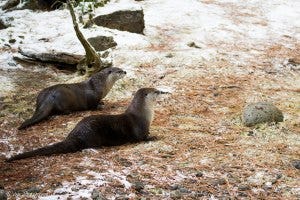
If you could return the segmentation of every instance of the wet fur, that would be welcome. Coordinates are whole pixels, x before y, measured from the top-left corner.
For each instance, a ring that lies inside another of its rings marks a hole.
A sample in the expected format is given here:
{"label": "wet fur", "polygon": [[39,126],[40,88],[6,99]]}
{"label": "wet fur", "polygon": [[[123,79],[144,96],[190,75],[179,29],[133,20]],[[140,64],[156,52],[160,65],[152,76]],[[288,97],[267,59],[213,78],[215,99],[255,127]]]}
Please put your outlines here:
{"label": "wet fur", "polygon": [[[106,146],[111,146],[120,145],[131,142],[137,142],[147,140],[149,137],[149,128],[154,115],[149,115],[149,111],[153,114],[153,105],[157,95],[158,91],[152,88],[143,88],[138,91],[127,110],[123,114],[115,115],[96,115],[87,117],[80,121],[69,134],[64,141],[14,156],[7,160],[8,162],[35,156],[47,156],[55,154],[69,153],[78,151],[87,148],[92,148]],[[147,97],[147,93],[155,95],[153,97]]]}
{"label": "wet fur", "polygon": [[116,80],[110,80],[111,78],[108,73],[112,69],[112,73],[123,72],[125,75],[125,72],[118,68],[108,68],[99,72],[94,75],[88,80],[83,82],[71,84],[60,84],[49,87],[41,91],[38,95],[36,104],[36,108],[35,112],[32,117],[24,122],[18,129],[20,130],[26,128],[43,120],[52,115],[59,114],[68,114],[74,111],[88,110],[92,110],[97,108],[101,99],[105,97],[112,87]]}

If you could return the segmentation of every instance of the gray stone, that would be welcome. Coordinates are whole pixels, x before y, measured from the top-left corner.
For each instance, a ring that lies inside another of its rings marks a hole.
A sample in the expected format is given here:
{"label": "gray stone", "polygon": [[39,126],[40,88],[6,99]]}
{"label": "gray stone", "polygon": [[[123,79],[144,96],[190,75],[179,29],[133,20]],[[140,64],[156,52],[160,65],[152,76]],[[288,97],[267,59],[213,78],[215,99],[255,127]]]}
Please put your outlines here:
{"label": "gray stone", "polygon": [[0,189],[0,200],[7,200],[7,195],[5,191],[6,190]]}
{"label": "gray stone", "polygon": [[114,40],[113,37],[102,36],[99,36],[90,38],[87,39],[89,43],[93,46],[96,51],[103,51],[109,49],[109,48],[117,46],[117,44]]}
{"label": "gray stone", "polygon": [[141,9],[139,10],[122,10],[107,14],[108,15],[102,15],[98,16],[93,19],[94,23],[99,26],[103,26],[108,28],[122,30],[120,31],[125,31],[142,34],[145,26],[143,10]]}
{"label": "gray stone", "polygon": [[269,122],[282,122],[283,120],[283,115],[281,111],[271,103],[265,102],[259,102],[257,103],[249,104],[244,108],[242,116],[244,125],[247,126],[251,126],[262,123]]}

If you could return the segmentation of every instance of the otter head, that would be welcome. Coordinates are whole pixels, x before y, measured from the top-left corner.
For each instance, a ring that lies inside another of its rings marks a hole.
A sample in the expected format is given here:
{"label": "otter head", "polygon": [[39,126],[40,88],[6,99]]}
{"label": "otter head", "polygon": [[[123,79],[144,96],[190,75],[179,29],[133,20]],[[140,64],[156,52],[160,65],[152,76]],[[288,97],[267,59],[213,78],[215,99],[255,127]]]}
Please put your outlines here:
{"label": "otter head", "polygon": [[101,73],[105,74],[107,83],[113,84],[118,80],[122,78],[126,75],[126,71],[123,71],[122,69],[114,67],[108,67],[110,68],[106,68],[102,70],[101,69]]}
{"label": "otter head", "polygon": [[100,97],[101,99],[104,98],[113,86],[116,81],[122,78],[126,75],[126,71],[123,71],[122,69],[114,67],[110,67],[104,69],[92,76],[90,80],[97,89],[100,93]]}
{"label": "otter head", "polygon": [[145,118],[149,123],[150,125],[153,120],[154,114],[154,105],[159,95],[167,93],[158,90],[154,88],[141,88],[136,92],[132,101],[126,112],[129,112],[139,116],[142,118]]}

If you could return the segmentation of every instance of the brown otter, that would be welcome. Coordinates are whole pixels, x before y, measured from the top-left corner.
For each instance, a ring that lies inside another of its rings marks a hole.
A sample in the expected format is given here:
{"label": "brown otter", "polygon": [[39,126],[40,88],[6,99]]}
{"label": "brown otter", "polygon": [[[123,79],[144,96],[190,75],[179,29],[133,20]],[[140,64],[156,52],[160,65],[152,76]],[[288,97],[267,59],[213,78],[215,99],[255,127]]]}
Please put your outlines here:
{"label": "brown otter", "polygon": [[118,68],[112,67],[114,68],[106,68],[97,73],[93,75],[87,80],[79,83],[69,84],[60,84],[49,87],[42,90],[38,95],[36,104],[36,108],[35,112],[31,118],[22,123],[22,125],[18,129],[23,129],[28,127],[41,121],[51,115],[56,114],[67,114],[73,111],[87,110],[96,109],[99,105],[100,100],[104,98],[117,80],[125,76],[126,72]]}
{"label": "brown otter", "polygon": [[64,140],[60,142],[14,156],[6,160],[8,162],[16,160],[23,159],[35,156],[49,156],[55,154],[61,154],[75,152],[84,149],[105,146],[112,146],[119,145],[131,142],[136,142],[150,139],[149,134],[149,128],[154,116],[154,104],[158,95],[165,93],[153,88],[142,88],[137,91],[130,105],[124,113],[116,115],[96,115],[87,117],[80,121]]}

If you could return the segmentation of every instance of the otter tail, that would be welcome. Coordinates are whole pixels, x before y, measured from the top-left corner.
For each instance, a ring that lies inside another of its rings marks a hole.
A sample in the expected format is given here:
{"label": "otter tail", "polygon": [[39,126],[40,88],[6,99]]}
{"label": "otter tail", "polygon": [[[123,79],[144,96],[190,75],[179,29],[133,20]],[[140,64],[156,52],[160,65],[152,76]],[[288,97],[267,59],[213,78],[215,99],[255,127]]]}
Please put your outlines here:
{"label": "otter tail", "polygon": [[30,119],[24,120],[26,121],[22,123],[20,127],[18,127],[18,130],[24,129],[28,127],[41,121],[46,118],[51,114],[52,110],[52,105],[49,105],[49,104],[45,106],[41,106],[38,108],[37,109],[34,114]]}
{"label": "otter tail", "polygon": [[39,156],[50,156],[56,154],[62,154],[75,152],[80,150],[84,148],[82,142],[79,141],[81,140],[77,140],[67,139],[67,140],[43,147],[39,148],[35,150],[30,151],[13,156],[5,161],[7,162],[11,162],[15,160],[18,160],[32,157]]}

